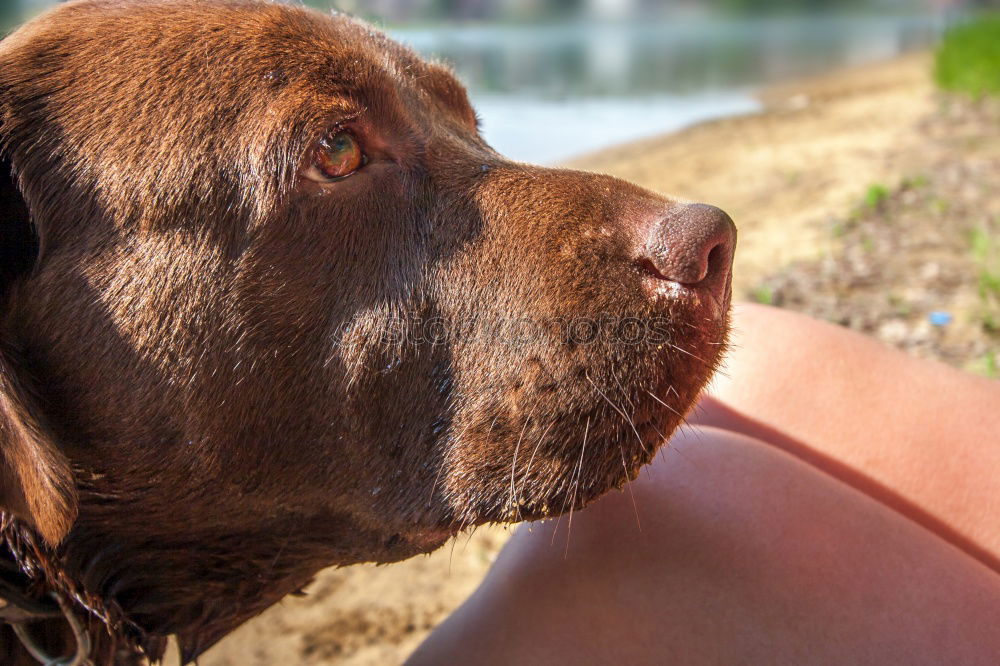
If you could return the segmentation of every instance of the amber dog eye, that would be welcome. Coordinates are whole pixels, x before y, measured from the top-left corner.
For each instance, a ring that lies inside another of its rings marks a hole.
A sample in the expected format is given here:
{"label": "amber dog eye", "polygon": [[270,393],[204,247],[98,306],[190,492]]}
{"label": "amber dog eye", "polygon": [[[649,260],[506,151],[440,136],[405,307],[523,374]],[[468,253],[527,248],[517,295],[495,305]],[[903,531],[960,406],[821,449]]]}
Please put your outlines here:
{"label": "amber dog eye", "polygon": [[348,132],[342,131],[321,140],[314,151],[311,164],[304,175],[308,178],[317,182],[332,182],[350,176],[365,164],[366,158],[356,138]]}

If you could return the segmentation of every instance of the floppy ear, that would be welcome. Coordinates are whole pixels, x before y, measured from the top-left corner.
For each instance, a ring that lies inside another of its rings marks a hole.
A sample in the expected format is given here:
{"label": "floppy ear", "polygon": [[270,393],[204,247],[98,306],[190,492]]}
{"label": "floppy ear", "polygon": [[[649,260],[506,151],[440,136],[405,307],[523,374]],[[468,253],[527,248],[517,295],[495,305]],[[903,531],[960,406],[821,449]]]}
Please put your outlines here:
{"label": "floppy ear", "polygon": [[[76,518],[77,510],[76,490],[69,462],[57,446],[38,409],[36,402],[27,387],[27,379],[18,364],[18,357],[0,327],[0,510],[13,514],[31,524],[50,545],[55,546],[65,537]],[[12,282],[33,266],[37,253],[38,242],[31,221],[28,206],[20,192],[9,161],[3,158],[0,141],[0,321],[6,306],[7,292]]]}

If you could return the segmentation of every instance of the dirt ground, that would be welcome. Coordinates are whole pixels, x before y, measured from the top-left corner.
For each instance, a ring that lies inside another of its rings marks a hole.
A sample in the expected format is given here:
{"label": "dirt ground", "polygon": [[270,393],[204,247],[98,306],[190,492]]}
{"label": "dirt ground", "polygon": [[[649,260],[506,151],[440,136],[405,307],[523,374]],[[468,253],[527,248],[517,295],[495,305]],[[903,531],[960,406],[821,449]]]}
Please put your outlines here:
{"label": "dirt ground", "polygon": [[[930,57],[918,55],[773,88],[762,95],[768,109],[762,113],[712,122],[676,134],[621,146],[573,161],[575,167],[610,173],[665,193],[716,204],[730,212],[740,229],[735,278],[736,294],[805,311],[864,330],[902,348],[989,374],[997,362],[1000,285],[993,294],[989,258],[1000,236],[1000,113],[986,105],[953,104],[936,94],[929,79]],[[489,528],[461,537],[435,554],[388,567],[360,566],[322,572],[303,598],[290,598],[234,633],[199,661],[203,666],[284,664],[382,666],[401,663],[429,631],[475,588],[509,534],[501,528]]]}

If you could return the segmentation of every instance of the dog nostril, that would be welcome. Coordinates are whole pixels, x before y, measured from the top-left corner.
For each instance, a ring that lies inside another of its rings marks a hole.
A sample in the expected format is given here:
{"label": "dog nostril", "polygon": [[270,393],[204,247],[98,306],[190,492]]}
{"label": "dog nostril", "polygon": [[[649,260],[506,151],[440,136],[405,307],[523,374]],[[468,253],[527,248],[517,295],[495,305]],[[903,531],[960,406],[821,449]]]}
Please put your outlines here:
{"label": "dog nostril", "polygon": [[720,242],[710,249],[707,259],[705,273],[701,278],[704,279],[709,275],[713,275],[729,268],[731,261],[731,248],[724,243]]}
{"label": "dog nostril", "polygon": [[659,279],[675,282],[689,286],[699,284],[717,275],[729,273],[735,242],[735,227],[727,214],[717,208],[703,204],[686,204],[672,207],[648,227],[636,261],[640,269]]}

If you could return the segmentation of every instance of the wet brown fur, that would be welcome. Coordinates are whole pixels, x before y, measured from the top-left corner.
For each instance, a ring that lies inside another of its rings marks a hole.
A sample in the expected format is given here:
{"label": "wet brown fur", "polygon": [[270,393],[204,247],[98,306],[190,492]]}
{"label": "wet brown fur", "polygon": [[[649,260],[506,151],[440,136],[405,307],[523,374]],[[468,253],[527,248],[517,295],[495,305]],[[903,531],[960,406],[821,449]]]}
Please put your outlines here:
{"label": "wet brown fur", "polygon": [[[486,522],[537,518],[578,507],[632,477],[692,403],[719,360],[727,324],[682,299],[653,301],[642,292],[631,255],[637,222],[672,202],[611,177],[511,163],[483,143],[464,91],[445,68],[424,61],[360,21],[250,0],[85,0],[62,5],[0,43],[0,506],[6,513],[2,532],[12,555],[49,587],[64,590],[93,611],[105,661],[125,662],[133,644],[157,658],[167,635],[178,635],[186,660],[195,657],[239,624],[302,586],[323,566],[370,561],[391,562],[434,549],[458,529]],[[371,161],[361,172],[333,186],[320,186],[299,176],[311,144],[340,123],[358,135]],[[666,321],[666,342],[644,345],[567,340],[559,323],[579,319]],[[532,321],[532,333],[516,344],[483,337],[414,344],[412,339],[427,319],[449,333],[472,321]]]}

